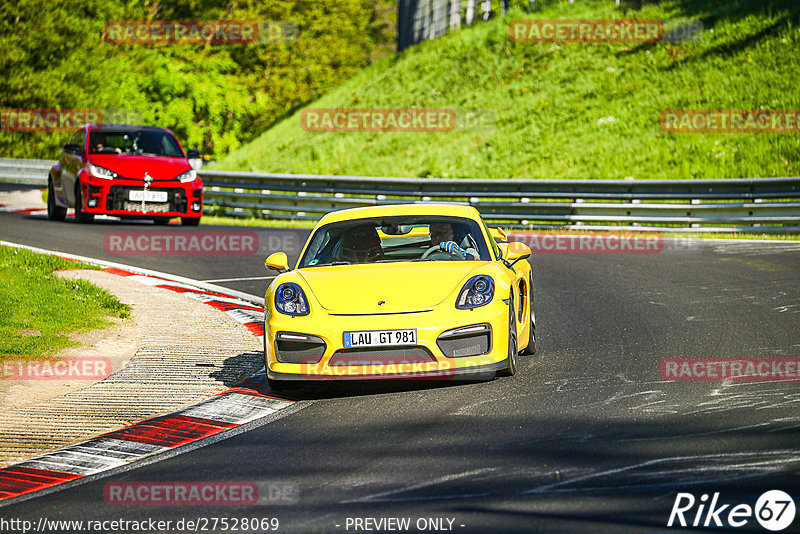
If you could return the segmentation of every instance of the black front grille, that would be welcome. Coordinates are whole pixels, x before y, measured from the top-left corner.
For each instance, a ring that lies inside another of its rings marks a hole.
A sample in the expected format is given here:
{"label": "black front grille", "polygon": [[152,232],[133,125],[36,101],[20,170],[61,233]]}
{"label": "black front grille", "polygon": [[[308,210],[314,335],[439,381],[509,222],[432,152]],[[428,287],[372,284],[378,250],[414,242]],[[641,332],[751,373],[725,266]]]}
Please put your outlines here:
{"label": "black front grille", "polygon": [[410,346],[408,347],[381,347],[361,348],[341,349],[335,352],[328,365],[331,366],[388,365],[396,365],[414,363],[424,363],[437,362],[426,348],[419,346]]}
{"label": "black front grille", "polygon": [[305,334],[300,334],[288,332],[280,332],[276,335],[275,346],[275,351],[277,360],[282,363],[309,364],[317,364],[322,357],[326,349],[326,344],[321,338]]}
{"label": "black front grille", "polygon": [[[163,191],[167,193],[167,202],[159,202],[145,201],[145,210],[149,212],[176,212],[185,213],[187,210],[187,200],[183,188],[173,187],[168,188],[150,187],[148,191]],[[140,186],[114,185],[110,189],[106,202],[106,210],[142,211],[142,202],[129,200],[130,192],[134,190],[141,191],[145,188]]]}
{"label": "black front grille", "polygon": [[485,329],[471,332],[459,333],[459,331],[467,329],[471,327],[466,327],[453,330],[441,334],[437,340],[437,344],[444,355],[450,358],[468,357],[482,355],[488,353],[491,347],[491,330],[488,324],[475,325],[474,328],[482,327]]}
{"label": "black front grille", "polygon": [[126,211],[148,213],[166,213],[172,211],[168,202],[161,203],[151,202],[147,202],[126,201],[121,209]]}

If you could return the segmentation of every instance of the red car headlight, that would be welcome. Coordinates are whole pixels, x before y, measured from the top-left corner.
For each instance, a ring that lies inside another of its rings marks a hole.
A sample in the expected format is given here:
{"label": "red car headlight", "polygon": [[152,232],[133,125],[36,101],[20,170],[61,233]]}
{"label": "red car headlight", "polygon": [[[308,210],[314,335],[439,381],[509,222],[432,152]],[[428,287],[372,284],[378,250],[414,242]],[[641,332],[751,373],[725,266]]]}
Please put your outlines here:
{"label": "red car headlight", "polygon": [[108,179],[112,179],[118,177],[117,173],[103,167],[98,166],[91,164],[89,166],[89,171],[92,176],[97,178]]}
{"label": "red car headlight", "polygon": [[195,181],[197,178],[197,174],[195,170],[191,169],[175,177],[182,183],[189,183]]}

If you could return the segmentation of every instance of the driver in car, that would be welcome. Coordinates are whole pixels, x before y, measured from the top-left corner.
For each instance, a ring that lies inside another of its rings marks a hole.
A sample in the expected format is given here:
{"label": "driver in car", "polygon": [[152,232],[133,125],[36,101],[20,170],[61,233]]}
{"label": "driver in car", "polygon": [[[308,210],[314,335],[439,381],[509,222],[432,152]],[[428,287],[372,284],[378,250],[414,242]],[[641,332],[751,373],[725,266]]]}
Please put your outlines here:
{"label": "driver in car", "polygon": [[368,263],[379,259],[383,259],[383,251],[379,235],[375,227],[367,224],[357,226],[348,230],[341,238],[339,245],[338,259],[356,263]]}
{"label": "driver in car", "polygon": [[465,249],[459,246],[454,240],[454,232],[450,223],[434,222],[429,225],[429,231],[431,238],[431,246],[438,245],[441,250],[464,259],[476,260],[479,259],[479,253],[474,249],[470,247]]}
{"label": "driver in car", "polygon": [[93,133],[92,138],[96,143],[92,150],[93,153],[114,152],[121,155],[122,150],[118,147],[109,146],[105,146],[107,143],[107,139],[105,135],[98,133]]}
{"label": "driver in car", "polygon": [[104,150],[104,146],[106,142],[105,136],[95,132],[92,138],[96,143],[92,150],[93,153],[100,153]]}

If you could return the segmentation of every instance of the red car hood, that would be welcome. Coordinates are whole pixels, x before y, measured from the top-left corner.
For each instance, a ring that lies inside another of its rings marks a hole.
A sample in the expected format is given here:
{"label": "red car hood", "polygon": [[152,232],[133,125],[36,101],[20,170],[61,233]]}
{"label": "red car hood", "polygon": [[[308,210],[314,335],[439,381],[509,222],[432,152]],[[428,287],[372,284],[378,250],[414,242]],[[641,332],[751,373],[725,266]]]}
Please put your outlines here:
{"label": "red car hood", "polygon": [[95,165],[109,169],[124,178],[143,179],[146,171],[154,180],[171,180],[191,168],[186,159],[178,157],[164,157],[106,154],[92,154],[89,161]]}

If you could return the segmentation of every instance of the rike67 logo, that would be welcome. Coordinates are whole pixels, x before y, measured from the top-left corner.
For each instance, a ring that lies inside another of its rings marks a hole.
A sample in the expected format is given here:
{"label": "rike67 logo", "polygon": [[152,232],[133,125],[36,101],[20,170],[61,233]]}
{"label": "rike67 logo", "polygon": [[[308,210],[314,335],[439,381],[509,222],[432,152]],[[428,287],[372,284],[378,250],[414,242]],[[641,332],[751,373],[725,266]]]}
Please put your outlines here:
{"label": "rike67 logo", "polygon": [[754,507],[747,504],[720,503],[720,493],[716,491],[710,499],[708,494],[703,494],[698,501],[692,493],[677,493],[667,524],[668,527],[698,527],[703,528],[716,527],[739,528],[755,520],[765,529],[771,531],[781,531],[789,527],[794,520],[796,513],[795,504],[791,496],[781,490],[770,490],[762,494],[757,500]]}

